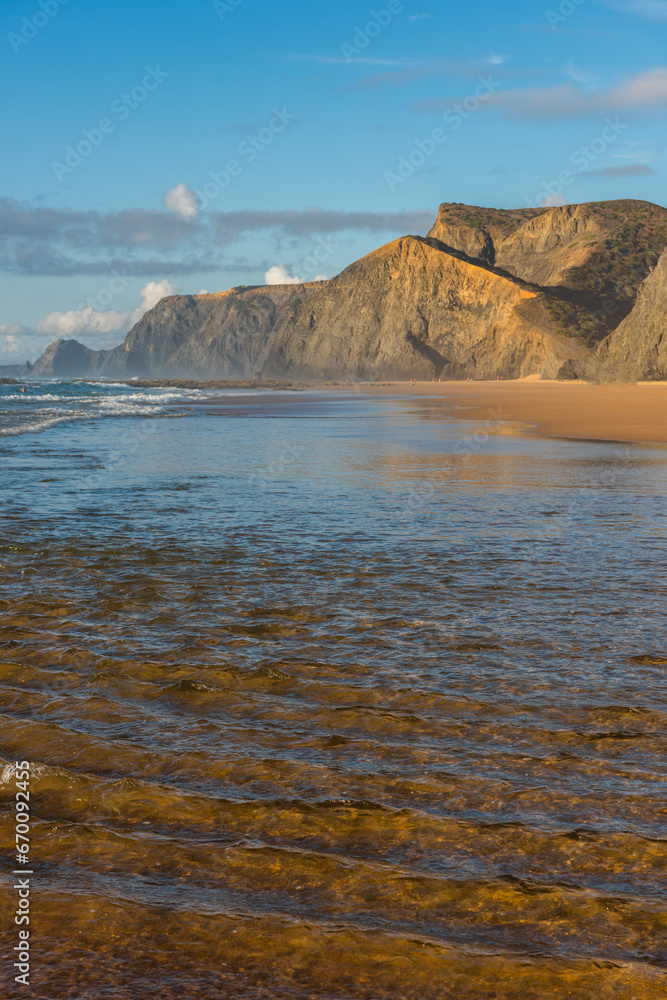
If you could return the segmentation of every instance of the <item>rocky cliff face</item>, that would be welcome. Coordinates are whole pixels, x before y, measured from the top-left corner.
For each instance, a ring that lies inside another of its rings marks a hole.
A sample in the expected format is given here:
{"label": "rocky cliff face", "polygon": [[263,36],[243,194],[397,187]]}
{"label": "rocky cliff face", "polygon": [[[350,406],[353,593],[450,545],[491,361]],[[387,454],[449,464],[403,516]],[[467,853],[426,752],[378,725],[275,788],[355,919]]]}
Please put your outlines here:
{"label": "rocky cliff face", "polygon": [[124,372],[129,375],[171,376],[233,378],[250,378],[261,371],[272,335],[290,309],[307,299],[319,289],[321,281],[299,285],[244,287],[220,293],[195,296],[174,296],[163,299],[131,330],[122,346],[108,353],[100,370],[101,374]]}
{"label": "rocky cliff face", "polygon": [[557,330],[592,347],[617,326],[633,307],[638,287],[656,264],[667,243],[667,209],[646,202],[622,200],[544,209],[504,211],[443,204],[430,235],[473,256],[476,250],[482,259],[523,279],[551,289],[556,293],[548,310]]}
{"label": "rocky cliff face", "polygon": [[102,356],[106,353],[92,350],[74,340],[60,339],[50,345],[35,363],[31,373],[36,376],[75,377],[87,377],[94,373],[102,362]]}
{"label": "rocky cliff face", "polygon": [[496,264],[497,248],[503,244],[507,238],[527,222],[545,213],[549,209],[535,209],[501,210],[448,203],[444,203],[439,208],[438,217],[428,236],[463,252],[471,258],[478,258],[493,266]]}
{"label": "rocky cliff face", "polygon": [[261,371],[275,328],[280,325],[288,310],[317,291],[322,283],[314,282],[301,285],[242,287],[219,293],[194,296],[170,296],[163,299],[138,322],[128,334],[123,345],[108,351],[91,351],[74,341],[58,341],[50,346],[35,365],[35,374],[108,377],[130,377],[139,376],[205,378],[251,378]]}
{"label": "rocky cliff face", "polygon": [[263,371],[269,376],[294,378],[345,377],[352,379],[449,377],[453,378],[513,378],[537,372],[552,378],[567,358],[577,358],[587,353],[580,344],[554,334],[548,311],[549,297],[540,290],[433,240],[405,236],[358,261],[290,312],[274,339]]}
{"label": "rocky cliff face", "polygon": [[659,380],[667,380],[667,252],[660,259],[655,269],[640,287],[635,307],[614,332],[604,340],[590,357],[566,364],[560,377],[581,377],[605,382],[618,381],[625,382]]}
{"label": "rocky cliff face", "polygon": [[[166,297],[132,329],[121,346],[110,351],[92,351],[73,341],[60,341],[50,347],[36,365],[35,374],[124,377],[250,378],[258,374],[294,378],[510,378],[539,373],[544,377],[578,377],[592,365],[607,378],[615,365],[628,374],[633,336],[656,354],[651,371],[661,371],[660,323],[658,286],[663,269],[638,304],[643,311],[630,320],[639,287],[655,266],[667,244],[667,210],[648,203],[629,200],[545,209],[498,210],[443,204],[429,238],[404,237],[368,255],[330,281],[291,286],[242,287],[212,295]],[[621,323],[619,339],[604,338]]]}

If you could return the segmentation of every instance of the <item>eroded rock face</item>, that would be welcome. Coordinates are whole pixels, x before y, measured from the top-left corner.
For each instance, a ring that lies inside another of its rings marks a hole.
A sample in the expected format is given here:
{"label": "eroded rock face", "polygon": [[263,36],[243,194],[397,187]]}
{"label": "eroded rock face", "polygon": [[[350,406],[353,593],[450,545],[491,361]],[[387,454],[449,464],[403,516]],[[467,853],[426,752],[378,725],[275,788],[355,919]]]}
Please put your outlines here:
{"label": "eroded rock face", "polygon": [[282,321],[288,309],[306,299],[318,289],[322,282],[299,285],[244,287],[220,293],[194,296],[171,296],[162,300],[140,320],[127,336],[124,344],[107,355],[100,370],[101,374],[116,374],[122,370],[128,376],[149,374],[154,377],[179,376],[198,378],[213,376],[220,378],[250,378],[261,371],[273,333]]}
{"label": "eroded rock face", "polygon": [[312,294],[323,283],[315,282],[302,285],[243,287],[219,293],[194,296],[170,296],[163,299],[136,324],[119,347],[105,351],[92,351],[75,341],[58,341],[49,347],[35,365],[35,375],[68,375],[74,377],[132,377],[251,378],[260,372],[267,354],[271,337],[290,307]]}
{"label": "eroded rock face", "polygon": [[655,269],[640,287],[634,309],[612,334],[603,341],[591,357],[574,363],[567,373],[571,377],[589,378],[604,382],[617,381],[626,382],[658,380],[667,380],[667,252],[660,259]]}
{"label": "eroded rock face", "polygon": [[31,374],[40,377],[44,376],[61,377],[88,377],[93,373],[100,361],[99,356],[106,352],[100,352],[89,349],[75,340],[68,340],[60,339],[50,345],[33,366]]}
{"label": "eroded rock face", "polygon": [[588,353],[579,343],[555,335],[548,313],[548,295],[432,240],[407,236],[384,247],[352,265],[289,314],[274,339],[263,371],[269,376],[284,378],[346,377],[352,379],[398,378],[513,378],[538,372],[552,378],[568,357],[576,358]]}
{"label": "eroded rock face", "polygon": [[450,203],[445,203],[439,206],[438,217],[428,236],[459,250],[472,257],[481,259],[491,265],[495,265],[497,248],[510,236],[527,222],[545,213],[548,209],[535,209],[501,210]]}
{"label": "eroded rock face", "polygon": [[592,347],[616,327],[632,309],[639,286],[656,264],[667,243],[667,210],[651,203],[631,200],[620,200],[542,209],[506,211],[447,204],[440,206],[438,220],[429,235],[474,256],[476,250],[482,259],[520,278],[554,290],[558,294],[550,306],[550,315],[558,331],[581,340]]}
{"label": "eroded rock face", "polygon": [[[618,377],[637,378],[636,371],[662,371],[660,328],[658,279],[642,296],[640,314],[630,316],[640,287],[667,245],[667,210],[649,203],[629,200],[545,209],[500,210],[443,204],[429,238],[404,237],[368,255],[330,281],[299,285],[243,287],[212,295],[172,296],[161,300],[130,332],[122,345],[110,351],[92,351],[74,341],[57,341],[36,363],[35,374],[120,377],[252,378],[260,373],[277,378],[512,378],[533,374],[574,379],[586,372],[618,369]],[[644,367],[632,363],[632,339],[640,341]],[[618,337],[607,337],[620,324]]]}

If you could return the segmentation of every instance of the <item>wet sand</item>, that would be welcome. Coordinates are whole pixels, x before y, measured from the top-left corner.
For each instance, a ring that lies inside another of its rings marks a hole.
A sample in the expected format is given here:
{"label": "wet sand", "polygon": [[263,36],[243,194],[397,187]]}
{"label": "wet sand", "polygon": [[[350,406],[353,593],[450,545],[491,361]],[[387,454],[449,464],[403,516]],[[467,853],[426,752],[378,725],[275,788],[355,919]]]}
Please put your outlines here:
{"label": "wet sand", "polygon": [[451,417],[480,422],[484,427],[533,435],[588,440],[658,444],[667,444],[667,382],[602,385],[580,382],[547,381],[532,376],[525,379],[504,381],[444,382],[338,382],[282,383],[256,380],[199,382],[170,379],[126,383],[135,387],[161,387],[260,390],[227,397],[214,395],[200,400],[189,400],[183,405],[223,410],[235,414],[247,411],[249,407],[282,416],[301,414],[313,408],[313,397],[294,398],[293,392],[345,393],[352,398],[380,396],[411,398],[427,397],[441,400],[443,413]]}
{"label": "wet sand", "polygon": [[[374,395],[428,396],[441,398],[444,411],[452,417],[497,424],[516,424],[519,432],[576,439],[652,443],[667,443],[667,382],[640,383],[631,385],[599,385],[575,382],[540,381],[526,379],[517,381],[433,382],[392,382],[356,384],[355,388],[365,394]],[[352,387],[349,382],[338,386],[327,385],[326,390],[341,389],[349,392]]]}

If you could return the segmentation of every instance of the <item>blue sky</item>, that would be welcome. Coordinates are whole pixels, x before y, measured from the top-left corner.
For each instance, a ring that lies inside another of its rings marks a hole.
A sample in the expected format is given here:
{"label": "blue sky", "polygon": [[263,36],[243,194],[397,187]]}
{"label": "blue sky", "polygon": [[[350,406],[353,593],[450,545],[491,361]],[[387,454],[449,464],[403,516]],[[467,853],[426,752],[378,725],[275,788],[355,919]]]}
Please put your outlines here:
{"label": "blue sky", "polygon": [[667,80],[667,0],[445,3],[440,0],[340,0],[335,4],[257,0],[67,0],[4,0],[0,14],[3,155],[0,166],[0,364],[32,360],[57,336],[72,336],[95,348],[120,343],[128,326],[163,294],[336,274],[360,255],[406,232],[426,233],[442,201],[510,207],[632,197],[665,204]]}

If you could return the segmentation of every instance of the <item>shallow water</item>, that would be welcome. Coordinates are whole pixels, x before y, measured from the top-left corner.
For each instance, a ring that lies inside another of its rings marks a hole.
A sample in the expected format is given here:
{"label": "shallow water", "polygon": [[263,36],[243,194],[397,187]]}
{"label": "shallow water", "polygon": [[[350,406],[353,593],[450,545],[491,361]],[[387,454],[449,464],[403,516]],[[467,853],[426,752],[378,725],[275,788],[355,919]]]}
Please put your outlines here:
{"label": "shallow water", "polygon": [[[30,991],[14,986],[5,961],[6,995],[45,998],[415,998],[555,998],[656,998],[665,996],[667,908],[665,901],[666,450],[521,437],[446,419],[435,400],[387,400],[290,394],[227,396],[62,384],[33,386],[28,401],[0,387],[0,757],[3,857],[0,887],[3,913],[13,913],[14,760],[31,760],[34,956]],[[15,934],[3,918],[2,941],[13,948]]]}

